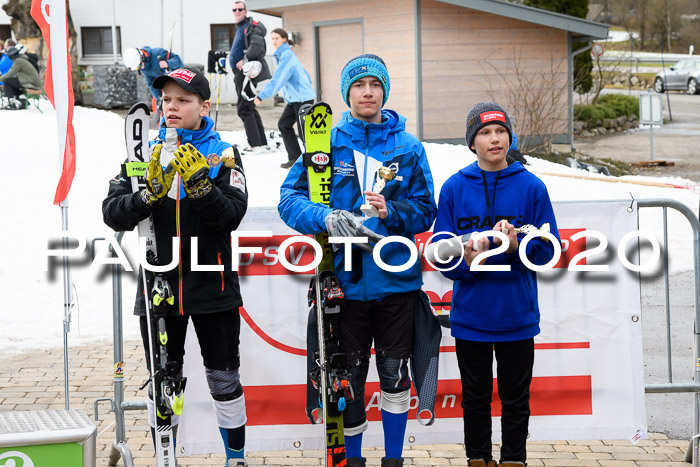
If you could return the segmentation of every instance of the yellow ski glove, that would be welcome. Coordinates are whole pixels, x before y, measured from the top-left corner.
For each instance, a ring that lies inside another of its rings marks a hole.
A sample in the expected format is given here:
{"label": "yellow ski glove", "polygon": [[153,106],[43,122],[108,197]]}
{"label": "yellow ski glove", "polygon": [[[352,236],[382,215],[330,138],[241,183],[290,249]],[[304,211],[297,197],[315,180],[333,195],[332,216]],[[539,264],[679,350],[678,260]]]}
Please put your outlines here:
{"label": "yellow ski glove", "polygon": [[191,144],[180,145],[171,163],[180,175],[183,181],[183,185],[186,192],[189,196],[195,199],[200,198],[206,195],[212,190],[213,186],[211,181],[208,176],[210,168],[204,156]]}
{"label": "yellow ski glove", "polygon": [[153,205],[166,196],[171,187],[175,174],[175,172],[170,164],[163,170],[160,160],[160,155],[162,148],[162,144],[158,144],[153,147],[150,160],[146,172],[146,181],[148,189],[146,195],[148,199],[147,204]]}

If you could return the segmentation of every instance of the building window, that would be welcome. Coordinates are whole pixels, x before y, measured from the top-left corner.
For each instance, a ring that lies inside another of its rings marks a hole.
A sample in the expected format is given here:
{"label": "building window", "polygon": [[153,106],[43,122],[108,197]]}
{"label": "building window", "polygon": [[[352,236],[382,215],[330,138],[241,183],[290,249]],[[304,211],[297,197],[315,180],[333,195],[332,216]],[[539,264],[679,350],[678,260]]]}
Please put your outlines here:
{"label": "building window", "polygon": [[[95,58],[101,56],[113,55],[112,32],[112,27],[82,27],[81,32],[82,54],[84,58]],[[117,37],[117,53],[121,55],[121,38],[120,27],[116,27]]]}
{"label": "building window", "polygon": [[218,24],[210,26],[211,36],[211,50],[223,50],[227,51],[231,49],[236,28],[234,24]]}
{"label": "building window", "polygon": [[10,25],[0,25],[0,41],[4,41],[11,38],[11,30]]}

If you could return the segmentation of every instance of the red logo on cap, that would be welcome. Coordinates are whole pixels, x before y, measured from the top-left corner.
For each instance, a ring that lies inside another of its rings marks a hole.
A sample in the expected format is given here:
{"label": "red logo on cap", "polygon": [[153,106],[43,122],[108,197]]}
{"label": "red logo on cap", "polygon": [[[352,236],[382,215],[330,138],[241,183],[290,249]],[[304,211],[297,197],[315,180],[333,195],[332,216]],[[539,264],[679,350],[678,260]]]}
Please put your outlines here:
{"label": "red logo on cap", "polygon": [[169,77],[174,78],[180,79],[184,81],[189,84],[196,75],[195,73],[185,69],[181,68],[173,71],[168,74]]}
{"label": "red logo on cap", "polygon": [[491,111],[480,114],[481,122],[483,123],[487,123],[494,120],[503,122],[505,123],[506,121],[504,113],[499,111]]}

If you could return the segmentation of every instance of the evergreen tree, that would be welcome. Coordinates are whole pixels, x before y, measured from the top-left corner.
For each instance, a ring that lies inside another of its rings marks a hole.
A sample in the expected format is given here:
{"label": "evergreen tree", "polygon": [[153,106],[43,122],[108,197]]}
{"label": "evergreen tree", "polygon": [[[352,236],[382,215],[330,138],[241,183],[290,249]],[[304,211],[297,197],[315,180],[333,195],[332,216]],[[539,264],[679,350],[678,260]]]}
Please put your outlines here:
{"label": "evergreen tree", "polygon": [[[581,18],[585,18],[588,13],[589,0],[524,0],[525,5]],[[584,52],[574,57],[574,89],[579,93],[587,93],[592,87],[592,78],[591,74],[593,67],[592,57],[590,53]],[[572,42],[572,52],[587,46],[586,42]]]}

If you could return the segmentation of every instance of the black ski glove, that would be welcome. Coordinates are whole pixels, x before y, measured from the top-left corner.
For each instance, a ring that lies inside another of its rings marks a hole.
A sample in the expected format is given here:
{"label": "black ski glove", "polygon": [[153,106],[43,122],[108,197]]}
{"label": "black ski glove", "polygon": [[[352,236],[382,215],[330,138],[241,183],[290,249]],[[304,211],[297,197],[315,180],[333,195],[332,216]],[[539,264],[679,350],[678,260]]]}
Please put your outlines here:
{"label": "black ski glove", "polygon": [[[336,209],[327,215],[324,220],[328,234],[332,237],[367,237],[370,242],[376,243],[385,237],[369,229],[363,225],[368,218],[356,215],[348,211]],[[371,252],[374,248],[366,243],[362,243],[357,246]]]}

